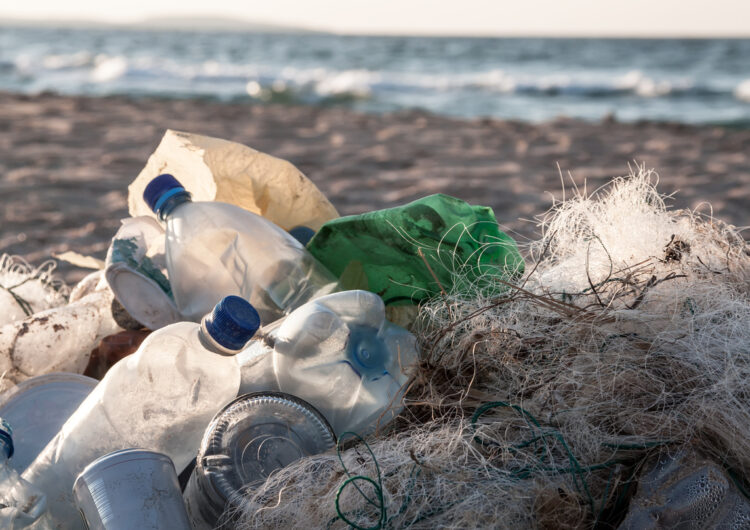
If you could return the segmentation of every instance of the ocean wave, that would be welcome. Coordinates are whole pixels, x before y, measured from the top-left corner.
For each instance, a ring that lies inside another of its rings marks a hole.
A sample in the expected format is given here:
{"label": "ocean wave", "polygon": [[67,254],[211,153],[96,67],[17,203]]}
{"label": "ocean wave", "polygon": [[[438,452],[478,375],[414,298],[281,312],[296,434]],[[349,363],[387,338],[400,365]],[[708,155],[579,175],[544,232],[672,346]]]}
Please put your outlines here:
{"label": "ocean wave", "polygon": [[734,90],[734,94],[737,99],[741,101],[750,102],[750,79],[746,79],[739,84]]}
{"label": "ocean wave", "polygon": [[[407,93],[481,91],[493,94],[518,94],[527,96],[597,98],[632,96],[643,98],[663,98],[689,96],[732,95],[732,88],[697,82],[689,78],[658,78],[637,70],[610,74],[586,72],[563,74],[535,74],[498,69],[450,74],[383,70],[281,67],[270,64],[248,64],[228,63],[211,60],[193,63],[151,56],[129,57],[123,55],[91,54],[84,50],[68,54],[51,54],[38,58],[27,55],[16,56],[14,63],[16,70],[44,84],[46,77],[59,84],[61,74],[67,74],[67,83],[73,91],[90,83],[128,86],[146,80],[153,82],[160,80],[181,92],[189,92],[192,86],[214,85],[221,93],[223,85],[239,94],[247,91],[248,82],[262,90],[292,90],[314,94],[323,97],[349,95],[360,98],[395,92]],[[748,100],[750,88],[744,84],[734,89],[734,98]]]}

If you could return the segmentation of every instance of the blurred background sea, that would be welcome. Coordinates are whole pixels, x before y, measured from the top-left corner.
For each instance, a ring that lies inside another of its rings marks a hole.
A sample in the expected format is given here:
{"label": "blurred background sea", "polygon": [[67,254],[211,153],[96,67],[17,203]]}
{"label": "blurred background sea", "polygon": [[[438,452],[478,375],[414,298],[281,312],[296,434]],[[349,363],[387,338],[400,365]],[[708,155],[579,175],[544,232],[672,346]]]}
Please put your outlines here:
{"label": "blurred background sea", "polygon": [[443,115],[466,117],[484,116],[538,122],[564,116],[594,121],[610,116],[621,121],[651,120],[701,124],[750,125],[750,39],[592,39],[345,36],[326,34],[223,31],[152,30],[111,28],[0,27],[0,90],[28,94],[51,92],[68,95],[195,98],[254,103],[272,102],[346,107],[361,111],[378,113],[416,108]]}

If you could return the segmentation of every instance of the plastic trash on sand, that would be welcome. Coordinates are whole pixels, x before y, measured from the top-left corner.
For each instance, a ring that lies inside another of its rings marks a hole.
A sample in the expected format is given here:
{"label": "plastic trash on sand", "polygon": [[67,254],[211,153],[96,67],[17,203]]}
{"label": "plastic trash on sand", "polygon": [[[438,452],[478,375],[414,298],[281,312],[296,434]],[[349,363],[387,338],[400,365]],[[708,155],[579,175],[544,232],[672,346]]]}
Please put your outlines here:
{"label": "plastic trash on sand", "polygon": [[9,423],[4,419],[0,417],[0,528],[11,530],[18,530],[31,527],[43,517],[46,509],[46,498],[38,489],[20,477],[17,471],[11,466],[9,462],[14,453],[13,432]]}
{"label": "plastic trash on sand", "polygon": [[177,175],[196,201],[220,201],[236,205],[264,217],[286,230],[301,225],[317,230],[323,223],[338,216],[336,210],[315,185],[290,163],[234,142],[200,135],[168,130],[156,150],[149,159],[146,166],[128,188],[128,205],[131,216],[154,215],[143,199],[143,193],[149,182],[159,174],[170,173]]}
{"label": "plastic trash on sand", "polygon": [[619,528],[623,530],[639,530],[669,528],[678,528],[686,530],[698,530],[706,528],[750,528],[750,502],[741,493],[727,474],[713,462],[685,449],[675,455],[662,455],[638,481],[638,489],[630,504],[629,512]]}
{"label": "plastic trash on sand", "polygon": [[173,299],[170,283],[166,275],[165,240],[165,231],[153,217],[141,216],[122,220],[122,225],[114,237],[107,253],[105,274],[108,283],[117,299],[131,317],[148,329],[155,330],[182,320]]}
{"label": "plastic trash on sand", "polygon": [[111,309],[113,294],[102,278],[102,272],[97,272],[82,281],[88,287],[78,291],[80,297],[69,304],[39,312],[30,317],[0,327],[0,373],[5,373],[2,383],[2,389],[31,377],[52,372],[64,372],[83,373],[88,363],[91,352],[102,338],[122,330],[113,319]]}
{"label": "plastic trash on sand", "polygon": [[167,455],[139,449],[127,449],[106,455],[89,464],[76,479],[73,489],[76,504],[86,524],[86,528],[92,530],[191,530],[174,465]]}
{"label": "plastic trash on sand", "polygon": [[336,440],[333,432],[323,416],[309,404],[291,395],[280,393],[255,393],[241,396],[225,407],[211,422],[206,430],[197,459],[197,463],[185,491],[185,499],[193,530],[208,530],[228,524],[220,518],[229,505],[229,513],[238,507],[231,504],[247,490],[264,481],[273,472],[301,458],[327,451],[335,446]]}
{"label": "plastic trash on sand", "polygon": [[506,280],[524,272],[524,262],[513,239],[500,230],[492,209],[488,207],[472,206],[461,200],[437,193],[402,206],[332,220],[325,224],[307,245],[308,250],[335,275],[339,277],[343,287],[365,289],[380,295],[387,304],[415,304],[440,292],[441,287],[450,290],[457,275],[475,286],[492,285],[492,278],[500,277]]}
{"label": "plastic trash on sand", "polygon": [[336,293],[319,298],[297,309],[283,320],[262,329],[262,340],[254,340],[238,358],[242,372],[241,393],[275,390],[294,395],[308,402],[321,412],[332,426],[337,436],[349,430],[364,435],[389,422],[400,412],[403,392],[418,359],[415,336],[385,319],[385,308],[380,296],[365,291],[355,290]]}
{"label": "plastic trash on sand", "polygon": [[92,378],[77,374],[67,373],[53,373],[27,379],[0,396],[0,416],[15,426],[13,437],[15,444],[15,453],[10,465],[21,474],[60,429],[65,422],[99,382]]}
{"label": "plastic trash on sand", "polygon": [[125,358],[112,367],[106,375],[24,473],[23,477],[46,493],[50,503],[49,512],[58,528],[82,528],[83,524],[73,504],[72,491],[75,478],[92,461],[113,451],[137,447],[165,454],[171,458],[178,472],[184,469],[196,454],[206,425],[223,406],[236,397],[240,382],[240,371],[233,354],[238,353],[259,326],[258,315],[247,302],[237,297],[226,297],[201,324],[183,322],[171,325],[149,335],[137,352]]}
{"label": "plastic trash on sand", "polygon": [[148,203],[166,224],[166,262],[175,303],[184,319],[196,321],[209,311],[225,295],[239,295],[249,301],[259,313],[263,323],[272,322],[307,301],[338,289],[336,280],[295,238],[267,219],[231,204],[219,202],[193,202],[190,194],[173,175],[163,174],[152,180],[143,193]]}
{"label": "plastic trash on sand", "polygon": [[9,323],[22,320],[38,312],[66,304],[67,289],[61,281],[54,278],[53,273],[56,265],[54,261],[50,260],[37,267],[33,267],[20,257],[0,254],[0,326]]}

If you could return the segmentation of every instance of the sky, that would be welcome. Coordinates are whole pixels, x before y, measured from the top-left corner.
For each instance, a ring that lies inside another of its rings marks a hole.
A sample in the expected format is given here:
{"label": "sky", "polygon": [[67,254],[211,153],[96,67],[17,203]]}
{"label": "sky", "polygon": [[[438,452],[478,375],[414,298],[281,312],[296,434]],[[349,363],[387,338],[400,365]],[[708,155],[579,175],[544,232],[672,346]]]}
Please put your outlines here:
{"label": "sky", "polygon": [[750,0],[453,0],[252,0],[151,0],[147,3],[130,0],[0,0],[0,19],[27,19],[45,21],[85,20],[121,23],[133,23],[147,18],[169,16],[192,17],[209,16],[343,33],[364,34],[467,35],[644,36],[666,37],[685,36],[750,36]]}

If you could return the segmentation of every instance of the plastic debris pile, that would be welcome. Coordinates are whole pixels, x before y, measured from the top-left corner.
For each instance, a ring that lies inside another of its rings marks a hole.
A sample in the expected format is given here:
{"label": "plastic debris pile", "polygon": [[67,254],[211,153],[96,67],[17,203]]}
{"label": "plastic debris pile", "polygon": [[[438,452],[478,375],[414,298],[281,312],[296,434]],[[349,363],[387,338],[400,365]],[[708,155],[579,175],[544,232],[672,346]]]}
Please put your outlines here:
{"label": "plastic debris pile", "polygon": [[668,211],[646,173],[618,180],[593,197],[577,196],[554,207],[542,221],[543,237],[529,248],[526,262],[512,239],[500,230],[493,210],[439,194],[384,210],[341,218],[316,186],[289,163],[224,140],[170,131],[129,189],[130,217],[113,237],[104,265],[68,293],[48,263],[37,269],[6,255],[0,261],[0,300],[6,315],[0,325],[0,360],[4,372],[0,414],[0,521],[6,528],[342,528],[459,527],[642,528],[656,520],[667,527],[748,526],[750,506],[745,492],[750,460],[750,249],[734,229],[687,212]]}

